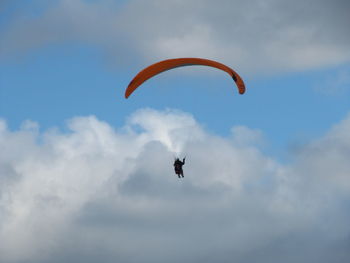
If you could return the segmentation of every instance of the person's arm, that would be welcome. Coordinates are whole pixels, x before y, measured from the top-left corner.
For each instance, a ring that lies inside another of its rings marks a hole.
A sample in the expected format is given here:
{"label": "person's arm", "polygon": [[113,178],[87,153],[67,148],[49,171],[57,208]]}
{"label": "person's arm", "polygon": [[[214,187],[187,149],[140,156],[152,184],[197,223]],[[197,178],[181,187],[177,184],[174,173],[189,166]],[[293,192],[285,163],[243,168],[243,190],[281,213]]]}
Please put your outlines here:
{"label": "person's arm", "polygon": [[185,158],[183,158],[183,166],[185,163]]}

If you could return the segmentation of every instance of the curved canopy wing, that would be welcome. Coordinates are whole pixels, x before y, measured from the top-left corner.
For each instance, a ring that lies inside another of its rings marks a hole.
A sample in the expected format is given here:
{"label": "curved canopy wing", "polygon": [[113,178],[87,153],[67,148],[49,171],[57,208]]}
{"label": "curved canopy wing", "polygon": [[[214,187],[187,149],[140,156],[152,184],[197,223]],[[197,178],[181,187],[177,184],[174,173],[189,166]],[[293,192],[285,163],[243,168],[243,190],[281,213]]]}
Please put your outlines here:
{"label": "curved canopy wing", "polygon": [[133,79],[128,86],[125,92],[125,98],[127,98],[143,83],[154,76],[168,70],[179,67],[187,66],[200,65],[213,67],[224,71],[228,73],[232,78],[235,82],[238,88],[240,94],[244,94],[245,90],[245,86],[242,79],[234,70],[227,66],[221,63],[211,60],[199,58],[177,58],[175,59],[170,59],[161,61],[151,65],[147,67],[138,73]]}

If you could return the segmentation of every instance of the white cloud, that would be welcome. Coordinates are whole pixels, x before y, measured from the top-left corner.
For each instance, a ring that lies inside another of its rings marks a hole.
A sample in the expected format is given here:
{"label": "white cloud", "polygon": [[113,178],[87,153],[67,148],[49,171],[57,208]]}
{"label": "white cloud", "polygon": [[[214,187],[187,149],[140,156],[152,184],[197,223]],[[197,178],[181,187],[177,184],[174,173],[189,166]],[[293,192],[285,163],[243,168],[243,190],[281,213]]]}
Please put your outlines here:
{"label": "white cloud", "polygon": [[300,161],[298,165],[302,165],[304,173],[309,179],[318,188],[317,181],[320,180],[327,183],[328,187],[325,191],[327,195],[327,190],[335,188],[338,192],[342,191],[346,193],[350,188],[350,163],[347,161],[350,154],[350,114],[347,118],[340,123],[336,125],[322,138],[307,145],[299,154]]}
{"label": "white cloud", "polygon": [[118,65],[125,65],[145,58],[149,62],[170,57],[195,56],[217,59],[234,66],[241,72],[265,72],[305,70],[341,64],[350,61],[350,41],[348,30],[350,23],[348,12],[350,7],[347,1],[340,0],[332,1],[323,0],[291,1],[270,0],[266,1],[220,0],[222,1],[174,0],[161,1],[157,0],[144,1],[140,0],[127,1],[120,5],[113,1],[89,1],[77,0],[73,1],[61,0],[40,17],[21,17],[9,24],[1,43],[1,54],[16,53],[47,44],[74,41],[89,43],[103,48],[114,58]]}
{"label": "white cloud", "polygon": [[[210,134],[201,127],[192,116],[180,111],[143,109],[134,113],[123,128],[116,130],[92,116],[75,118],[68,122],[69,133],[53,129],[39,134],[37,124],[28,121],[19,131],[9,131],[4,121],[0,121],[0,241],[0,262],[165,262],[233,262],[281,262],[282,258],[287,262],[328,262],[331,258],[338,262],[346,262],[350,259],[349,197],[350,116],[334,127],[323,137],[307,145],[297,153],[295,161],[284,165],[262,153],[257,146],[262,137],[261,132],[240,126],[232,128],[233,136],[225,138]],[[187,154],[184,179],[177,179],[172,170],[173,154]]]}

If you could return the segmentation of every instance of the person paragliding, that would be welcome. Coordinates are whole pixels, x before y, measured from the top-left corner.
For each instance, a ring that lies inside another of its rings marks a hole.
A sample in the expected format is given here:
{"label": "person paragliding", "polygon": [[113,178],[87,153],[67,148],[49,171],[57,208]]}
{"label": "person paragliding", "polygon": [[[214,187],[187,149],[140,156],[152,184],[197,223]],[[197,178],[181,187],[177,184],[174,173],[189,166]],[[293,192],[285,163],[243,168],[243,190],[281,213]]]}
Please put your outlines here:
{"label": "person paragliding", "polygon": [[183,168],[182,167],[185,163],[185,158],[183,158],[183,162],[182,160],[181,162],[179,158],[176,158],[174,162],[174,168],[175,172],[178,176],[178,178],[184,178]]}
{"label": "person paragliding", "polygon": [[[216,61],[203,58],[194,58],[189,57],[185,58],[176,58],[163,60],[150,65],[145,68],[135,75],[131,81],[125,91],[125,97],[126,99],[137,89],[145,82],[153,77],[166,71],[181,67],[192,66],[198,65],[199,66],[206,66],[218,69],[227,73],[232,78],[238,89],[239,94],[244,94],[246,89],[244,82],[240,75],[235,71],[231,68],[226,65]],[[185,157],[181,162],[179,158],[176,158],[174,162],[174,169],[176,174],[180,178],[184,178],[183,168],[182,167],[185,163]]]}

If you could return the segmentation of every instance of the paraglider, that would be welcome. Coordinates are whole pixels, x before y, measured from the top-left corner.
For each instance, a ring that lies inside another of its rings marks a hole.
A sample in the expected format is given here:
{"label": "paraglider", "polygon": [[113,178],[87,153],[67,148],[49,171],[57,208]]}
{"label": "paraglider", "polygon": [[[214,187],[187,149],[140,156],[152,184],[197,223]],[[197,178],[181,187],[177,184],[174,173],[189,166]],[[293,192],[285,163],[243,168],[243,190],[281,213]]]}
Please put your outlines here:
{"label": "paraglider", "polygon": [[[158,62],[151,65],[145,68],[138,73],[131,81],[125,91],[125,98],[127,98],[141,85],[146,81],[151,78],[165,71],[180,67],[197,65],[213,67],[223,71],[227,73],[231,76],[235,83],[237,87],[240,95],[245,93],[245,85],[241,77],[231,68],[219,62],[207,59],[199,58],[176,58],[174,59],[169,59]],[[178,178],[184,178],[184,175],[182,167],[185,163],[185,157],[181,162],[179,158],[176,158],[174,165],[175,174],[178,175]]]}
{"label": "paraglider", "polygon": [[240,94],[244,94],[245,90],[245,86],[242,79],[234,70],[227,66],[223,64],[216,61],[206,59],[198,58],[177,58],[173,59],[169,59],[158,62],[149,66],[145,68],[136,75],[132,80],[128,86],[125,92],[125,98],[128,98],[139,86],[152,77],[165,71],[179,67],[198,65],[213,67],[219,69],[228,73],[236,83],[238,89]]}
{"label": "paraglider", "polygon": [[183,168],[182,167],[185,163],[185,158],[183,158],[183,161],[180,161],[179,158],[176,158],[174,164],[174,168],[175,172],[178,176],[178,178],[184,178]]}

